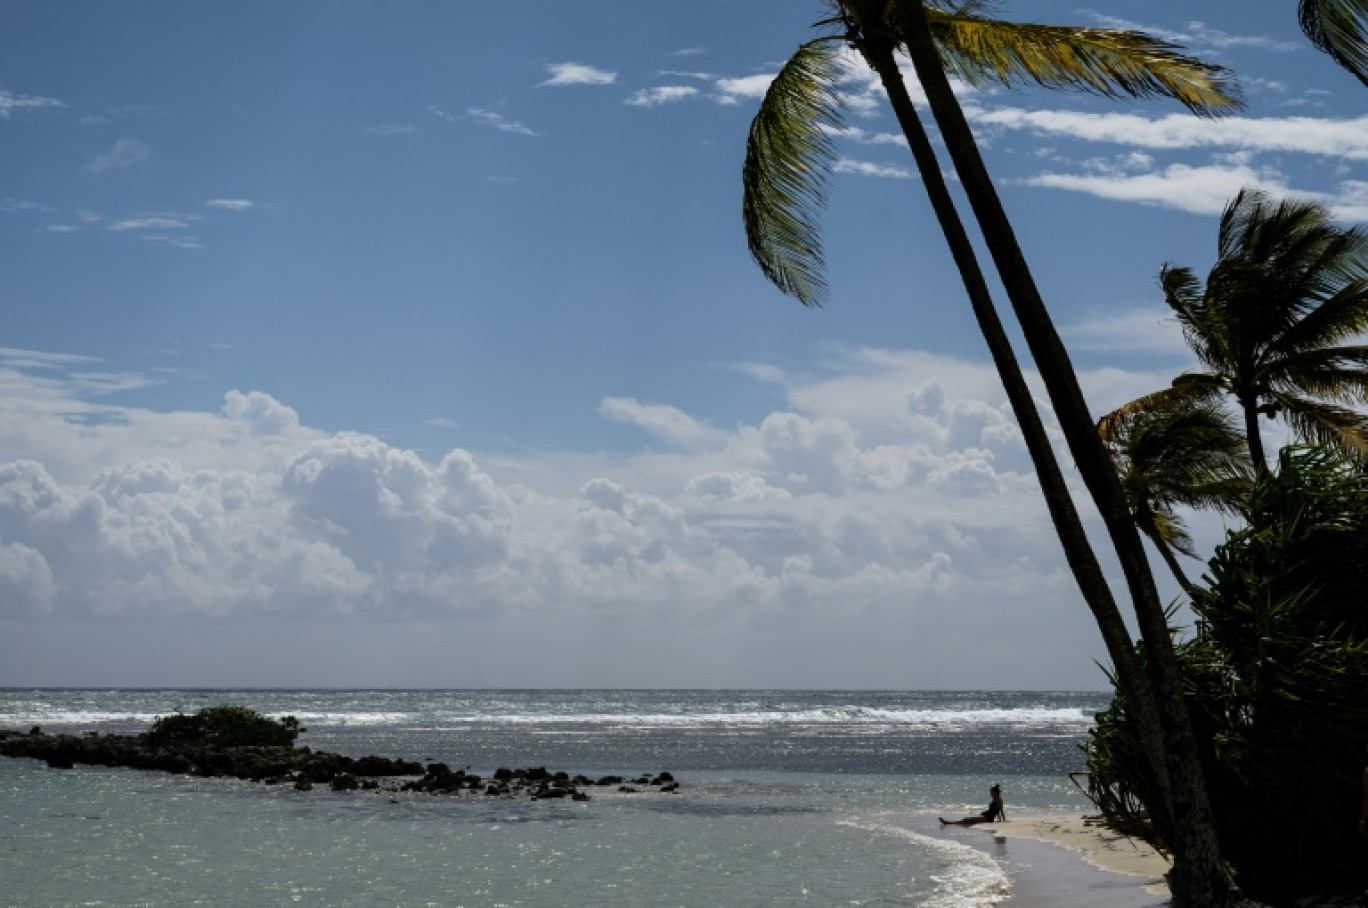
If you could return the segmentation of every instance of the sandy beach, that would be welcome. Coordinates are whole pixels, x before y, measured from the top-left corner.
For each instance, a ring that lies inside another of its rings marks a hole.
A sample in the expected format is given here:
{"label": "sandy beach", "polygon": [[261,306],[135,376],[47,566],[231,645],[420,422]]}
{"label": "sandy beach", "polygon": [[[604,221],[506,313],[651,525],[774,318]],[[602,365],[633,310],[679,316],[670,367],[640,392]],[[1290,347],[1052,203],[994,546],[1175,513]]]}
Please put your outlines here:
{"label": "sandy beach", "polygon": [[1014,818],[1008,823],[982,827],[997,836],[1008,836],[1055,844],[1078,852],[1086,862],[1103,871],[1145,878],[1144,888],[1156,894],[1167,894],[1167,888],[1162,876],[1169,868],[1168,860],[1147,844],[1112,831],[1093,818],[1057,814]]}
{"label": "sandy beach", "polygon": [[1145,843],[1122,836],[1083,816],[1068,814],[1010,815],[1009,822],[968,827],[948,826],[942,829],[957,840],[985,850],[1006,867],[1012,878],[1012,895],[999,905],[1003,908],[1066,908],[1070,906],[1105,906],[1109,908],[1155,908],[1168,904],[1168,891],[1162,875],[1169,869],[1169,861]]}

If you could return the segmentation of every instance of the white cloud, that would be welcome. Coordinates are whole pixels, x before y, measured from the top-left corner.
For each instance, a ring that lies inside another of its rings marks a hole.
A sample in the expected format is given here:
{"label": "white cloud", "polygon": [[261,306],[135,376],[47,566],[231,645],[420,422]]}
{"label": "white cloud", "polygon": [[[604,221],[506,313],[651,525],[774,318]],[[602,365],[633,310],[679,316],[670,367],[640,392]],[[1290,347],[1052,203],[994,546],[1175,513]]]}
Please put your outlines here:
{"label": "white cloud", "polygon": [[[362,433],[310,429],[293,409],[264,393],[230,391],[218,412],[164,412],[100,403],[95,393],[137,377],[94,378],[89,356],[0,349],[0,620],[33,628],[98,618],[122,641],[126,617],[151,622],[213,615],[226,630],[265,617],[326,618],[338,627],[388,627],[438,637],[457,650],[506,635],[523,640],[530,658],[558,660],[526,628],[580,629],[606,673],[633,623],[672,643],[641,681],[703,682],[689,671],[720,645],[740,647],[759,674],[708,675],[712,679],[777,683],[790,658],[765,658],[776,623],[824,640],[844,626],[896,641],[915,666],[996,616],[1010,634],[1043,624],[1070,641],[1062,647],[1080,679],[1091,678],[1088,619],[1071,588],[995,374],[983,364],[909,351],[840,350],[816,365],[822,374],[799,380],[772,368],[758,370],[785,392],[788,407],[724,431],[675,407],[622,397],[603,400],[601,414],[642,428],[671,446],[592,456],[550,451],[491,458],[456,448],[433,460]],[[867,647],[859,660],[843,662],[827,683],[944,677],[869,673]],[[1152,387],[1153,375],[1084,375],[1114,396]],[[1018,684],[1041,679],[1033,653],[1012,664]],[[398,664],[393,679],[411,679]]]}
{"label": "white cloud", "polygon": [[610,85],[616,82],[618,75],[614,72],[583,64],[571,62],[546,64],[545,69],[552,77],[538,84],[542,86],[594,85]]}
{"label": "white cloud", "polygon": [[1368,117],[1345,119],[1298,117],[1274,118],[1230,117],[1214,120],[1183,114],[1172,114],[1156,118],[1126,113],[1091,113],[1074,111],[1009,108],[988,109],[969,105],[965,114],[977,125],[1026,130],[1095,142],[1107,142],[1152,149],[1228,148],[1234,150],[1270,152],[1293,152],[1353,160],[1368,160]]}
{"label": "white cloud", "polygon": [[610,397],[600,402],[599,413],[609,419],[636,426],[659,438],[672,444],[688,447],[695,447],[713,443],[720,437],[718,433],[674,407],[656,404],[644,404],[632,398]]}
{"label": "white cloud", "polygon": [[24,213],[31,212],[38,213],[51,211],[48,207],[36,202],[6,197],[0,199],[0,213]]}
{"label": "white cloud", "polygon": [[839,128],[823,127],[824,131],[833,136],[860,144],[873,145],[893,145],[901,147],[906,147],[906,140],[902,135],[888,132],[872,133],[859,127],[843,126]]}
{"label": "white cloud", "polygon": [[242,199],[212,199],[205,202],[205,206],[230,211],[245,211],[255,207],[256,203],[250,200]]}
{"label": "white cloud", "polygon": [[[521,122],[508,119],[498,113],[477,107],[470,107],[466,112],[475,122],[492,127],[499,130],[516,134],[535,137],[539,134]],[[438,111],[434,111],[440,116],[447,116]]]}
{"label": "white cloud", "polygon": [[147,165],[152,156],[152,147],[140,139],[124,137],[117,140],[111,148],[94,156],[86,165],[87,170],[95,174]]}
{"label": "white cloud", "polygon": [[719,104],[734,105],[763,98],[776,74],[770,73],[734,78],[724,78],[716,81],[715,86],[719,93],[718,98]]}
{"label": "white cloud", "polygon": [[653,107],[693,98],[699,95],[699,90],[691,86],[658,86],[652,88],[639,90],[632,93],[625,102],[629,105],[643,107]]}
{"label": "white cloud", "polygon": [[1118,352],[1167,356],[1189,356],[1190,352],[1176,319],[1168,307],[1140,307],[1136,306],[1092,313],[1086,318],[1060,327],[1060,332],[1071,348],[1112,353]]}
{"label": "white cloud", "polygon": [[365,132],[372,135],[385,136],[401,136],[422,135],[422,130],[411,125],[395,124],[380,124],[366,127]]}
{"label": "white cloud", "polygon": [[152,229],[186,229],[191,226],[188,220],[179,215],[169,214],[143,214],[110,223],[105,229],[113,231],[143,230]]}
{"label": "white cloud", "polygon": [[1172,165],[1150,173],[1130,174],[1080,174],[1044,173],[1020,181],[1028,185],[1071,190],[1113,200],[1166,206],[1201,215],[1219,214],[1232,197],[1243,187],[1258,184],[1278,195],[1283,189],[1277,175],[1267,170],[1256,170],[1242,162],[1206,166]]}
{"label": "white cloud", "polygon": [[0,119],[7,119],[17,112],[47,108],[62,107],[66,106],[60,101],[49,97],[18,95],[4,89],[0,89]]}
{"label": "white cloud", "polygon": [[1182,28],[1175,29],[1141,24],[1118,17],[1102,15],[1094,12],[1090,15],[1100,26],[1111,29],[1141,32],[1189,49],[1210,48],[1216,50],[1224,50],[1234,48],[1250,48],[1281,53],[1302,51],[1306,48],[1300,43],[1284,41],[1261,35],[1238,35],[1211,27],[1200,21],[1190,21]]}
{"label": "white cloud", "polygon": [[861,176],[881,178],[908,179],[914,176],[911,170],[903,167],[843,158],[835,162],[832,168],[835,173],[850,174]]}

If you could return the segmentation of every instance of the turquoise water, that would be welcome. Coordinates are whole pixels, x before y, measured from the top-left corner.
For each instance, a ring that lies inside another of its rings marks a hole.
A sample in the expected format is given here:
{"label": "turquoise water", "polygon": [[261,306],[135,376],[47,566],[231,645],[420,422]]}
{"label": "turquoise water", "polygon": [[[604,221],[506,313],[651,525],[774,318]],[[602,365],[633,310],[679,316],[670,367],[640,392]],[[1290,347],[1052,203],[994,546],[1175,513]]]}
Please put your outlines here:
{"label": "turquoise water", "polygon": [[671,771],[683,785],[678,795],[595,793],[588,803],[365,793],[344,794],[88,767],[62,772],[28,760],[0,759],[0,902],[9,905],[894,905],[973,906],[992,904],[1009,892],[1009,874],[986,853],[938,835],[934,814],[981,809],[991,783],[1002,783],[1011,809],[1084,811],[1086,802],[1066,777],[1080,765],[1077,745],[1106,697],[1091,693],[266,691],[8,691],[0,691],[0,727],[119,732],[142,730],[158,715],[227,702],[300,718],[308,730],[299,743],[338,752],[437,760],[485,774],[498,767],[538,766],[592,775]]}

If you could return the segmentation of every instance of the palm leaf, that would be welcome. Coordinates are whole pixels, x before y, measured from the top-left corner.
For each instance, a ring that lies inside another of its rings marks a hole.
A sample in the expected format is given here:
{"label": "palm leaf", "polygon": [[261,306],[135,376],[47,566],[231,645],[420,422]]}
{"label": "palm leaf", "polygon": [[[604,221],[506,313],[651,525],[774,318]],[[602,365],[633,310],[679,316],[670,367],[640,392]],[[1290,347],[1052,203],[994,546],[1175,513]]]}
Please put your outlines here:
{"label": "palm leaf", "polygon": [[1194,543],[1183,520],[1173,512],[1163,508],[1154,508],[1150,515],[1150,524],[1140,528],[1156,542],[1161,541],[1181,554],[1194,559],[1199,559]]}
{"label": "palm leaf", "polygon": [[1276,373],[1271,375],[1270,385],[1285,392],[1302,392],[1349,404],[1368,402],[1368,347],[1356,346],[1313,350],[1280,360],[1277,364]]}
{"label": "palm leaf", "polygon": [[[1079,89],[1110,98],[1166,97],[1176,99],[1198,115],[1213,116],[1241,105],[1238,91],[1228,70],[1179,53],[1176,46],[1138,32],[1015,23],[987,18],[961,8],[953,11],[927,6],[927,18],[947,71],[974,85],[993,83],[1009,86],[1027,83],[1045,87]],[[896,2],[891,15],[897,19]]]}
{"label": "palm leaf", "polygon": [[1356,411],[1289,394],[1269,393],[1269,397],[1277,406],[1282,417],[1302,438],[1319,445],[1337,447],[1358,461],[1368,460],[1368,417]]}
{"label": "palm leaf", "polygon": [[819,215],[826,202],[826,183],[836,152],[830,131],[840,127],[840,97],[833,87],[842,66],[836,38],[826,37],[802,44],[771,83],[750,126],[743,172],[743,216],[749,251],[765,276],[785,293],[810,306],[820,305],[826,294]]}
{"label": "palm leaf", "polygon": [[1311,42],[1368,86],[1368,30],[1364,27],[1368,19],[1368,0],[1301,0],[1299,7],[1299,19],[1303,31]]}

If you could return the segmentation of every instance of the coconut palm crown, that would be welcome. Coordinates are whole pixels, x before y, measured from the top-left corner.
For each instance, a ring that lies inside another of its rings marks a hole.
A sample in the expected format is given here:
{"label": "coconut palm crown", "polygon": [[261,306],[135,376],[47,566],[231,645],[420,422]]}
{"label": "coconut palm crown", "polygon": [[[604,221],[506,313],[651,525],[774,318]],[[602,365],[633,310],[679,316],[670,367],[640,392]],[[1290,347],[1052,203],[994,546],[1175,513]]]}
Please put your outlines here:
{"label": "coconut palm crown", "polygon": [[1358,459],[1368,458],[1368,415],[1351,407],[1368,402],[1368,346],[1344,343],[1368,333],[1368,235],[1361,228],[1336,226],[1327,208],[1315,202],[1293,199],[1274,200],[1262,191],[1246,188],[1226,206],[1219,226],[1219,257],[1203,285],[1189,268],[1165,265],[1160,274],[1161,287],[1203,369],[1179,375],[1169,395],[1190,396],[1232,395],[1244,418],[1246,438],[1256,470],[1267,471],[1258,417],[1279,417],[1309,442],[1335,445]]}
{"label": "coconut palm crown", "polygon": [[1152,541],[1182,587],[1189,591],[1192,587],[1173,555],[1174,551],[1195,559],[1199,557],[1177,508],[1210,509],[1229,514],[1239,514],[1252,488],[1253,473],[1244,438],[1218,400],[1178,398],[1161,407],[1147,409],[1122,407],[1099,420],[1099,431],[1114,460],[1138,528]]}
{"label": "coconut palm crown", "polygon": [[[818,211],[825,205],[827,181],[836,157],[832,135],[841,125],[841,98],[836,86],[846,64],[840,50],[868,32],[871,22],[886,23],[889,41],[899,45],[897,3],[884,0],[828,2],[834,15],[816,24],[828,34],[801,45],[771,83],[752,122],[743,172],[743,216],[750,253],[764,274],[780,290],[807,305],[820,305],[827,295]],[[1169,97],[1200,115],[1213,115],[1239,105],[1239,95],[1227,70],[1182,54],[1173,45],[1139,32],[1041,25],[997,20],[981,15],[987,4],[978,0],[952,5],[931,0],[924,5],[945,70],[968,83],[1077,89],[1111,98]]]}

